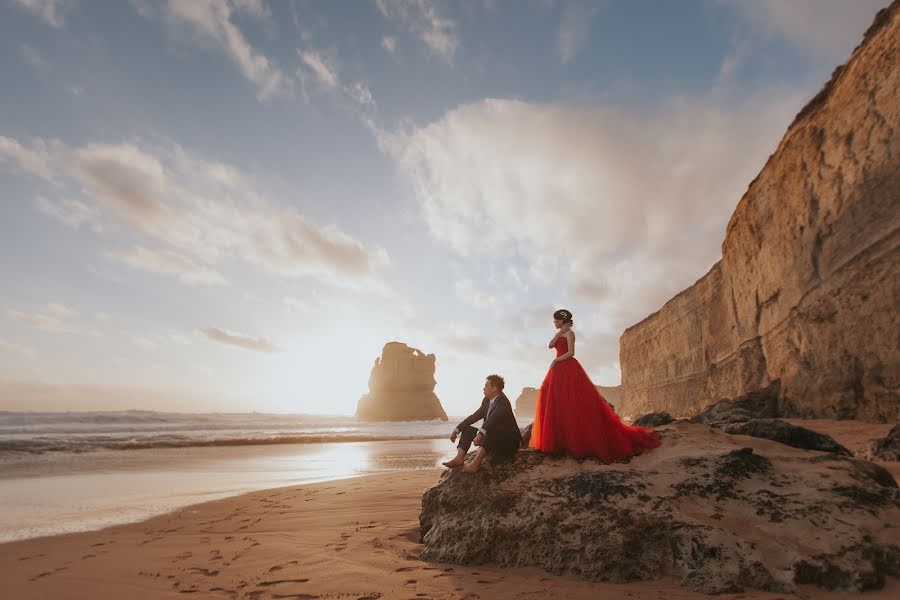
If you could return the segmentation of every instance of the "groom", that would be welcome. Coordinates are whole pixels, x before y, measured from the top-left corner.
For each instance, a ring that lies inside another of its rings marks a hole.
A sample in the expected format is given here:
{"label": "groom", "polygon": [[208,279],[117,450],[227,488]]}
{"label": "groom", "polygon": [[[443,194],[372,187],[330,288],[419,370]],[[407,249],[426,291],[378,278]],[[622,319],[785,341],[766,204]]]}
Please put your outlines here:
{"label": "groom", "polygon": [[[449,468],[462,466],[466,455],[472,443],[479,447],[474,460],[464,468],[464,472],[473,473],[478,471],[484,458],[489,454],[493,456],[506,456],[515,454],[521,444],[521,435],[510,402],[503,392],[505,382],[499,375],[493,374],[487,377],[483,390],[484,398],[479,409],[474,413],[466,418],[455,428],[450,437],[452,443],[459,437],[457,456],[453,459],[442,464]],[[476,429],[472,424],[483,419],[484,421],[480,429]]]}

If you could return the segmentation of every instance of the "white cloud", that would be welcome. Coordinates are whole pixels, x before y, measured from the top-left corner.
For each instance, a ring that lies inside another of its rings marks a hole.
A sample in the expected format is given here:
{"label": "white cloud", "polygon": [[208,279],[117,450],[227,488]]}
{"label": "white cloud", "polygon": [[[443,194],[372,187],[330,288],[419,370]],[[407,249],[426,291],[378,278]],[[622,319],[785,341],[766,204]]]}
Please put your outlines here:
{"label": "white cloud", "polygon": [[258,90],[258,98],[263,101],[286,88],[287,80],[282,71],[261,52],[250,45],[241,31],[232,21],[233,13],[242,11],[259,18],[270,16],[267,7],[258,1],[236,0],[169,0],[165,10],[166,16],[171,22],[185,24],[189,26],[197,33],[218,43],[237,67],[245,78],[255,84]]}
{"label": "white cloud", "polygon": [[213,327],[209,327],[198,330],[208,338],[223,344],[260,352],[269,353],[277,353],[283,351],[270,341],[264,338],[255,338],[240,334],[227,331]]}
{"label": "white cloud", "polygon": [[889,0],[722,0],[728,5],[734,6],[748,21],[767,35],[778,35],[788,42],[826,60],[837,62],[845,60],[856,45],[860,43],[864,32],[873,21],[877,11],[891,4]]}
{"label": "white cloud", "polygon": [[11,342],[0,339],[0,353],[7,354],[15,354],[30,359],[35,358],[36,352],[34,348]]}
{"label": "white cloud", "polygon": [[377,0],[377,5],[384,16],[393,20],[418,38],[428,47],[430,51],[442,60],[449,64],[453,63],[454,56],[460,45],[456,24],[453,20],[441,15],[437,8],[438,4],[430,0]]}
{"label": "white cloud", "polygon": [[141,246],[136,246],[128,251],[110,251],[109,256],[117,259],[135,269],[162,274],[174,275],[183,283],[190,285],[226,285],[226,280],[220,273],[185,256],[176,252],[167,250],[152,249]]}
{"label": "white cloud", "polygon": [[64,25],[65,6],[72,3],[68,0],[13,0],[13,2],[25,7],[48,24],[56,28],[62,28]]}
{"label": "white cloud", "polygon": [[47,307],[47,313],[18,311],[11,309],[7,310],[7,316],[11,319],[43,331],[53,333],[78,333],[79,329],[71,322],[79,313],[73,309],[57,303],[49,303]]}
{"label": "white cloud", "polygon": [[332,89],[337,86],[338,80],[335,69],[327,63],[322,55],[316,52],[305,51],[300,53],[300,56],[305,65],[311,69],[319,83],[328,89]]}
{"label": "white cloud", "polygon": [[557,37],[557,51],[560,61],[564,64],[569,62],[583,49],[587,42],[589,30],[593,19],[599,10],[597,2],[568,2],[564,8]]}
{"label": "white cloud", "polygon": [[42,70],[47,69],[49,65],[40,53],[31,46],[27,44],[22,44],[21,49],[24,58],[33,68]]}
{"label": "white cloud", "polygon": [[384,36],[381,41],[381,45],[384,49],[392,54],[396,52],[396,37],[392,36]]}
{"label": "white cloud", "polygon": [[77,228],[84,224],[90,224],[96,233],[103,231],[100,213],[98,209],[78,200],[64,199],[55,202],[39,195],[35,200],[38,209],[44,214],[58,220],[69,227]]}
{"label": "white cloud", "polygon": [[52,170],[50,164],[50,150],[47,143],[40,140],[36,141],[34,150],[26,148],[17,141],[8,137],[0,136],[0,163],[9,163],[21,170],[47,180],[52,180]]}
{"label": "white cloud", "polygon": [[381,147],[392,156],[414,192],[431,235],[473,261],[521,256],[528,262],[532,276],[547,276],[546,283],[562,282],[575,295],[597,304],[619,330],[655,309],[678,291],[690,285],[719,258],[726,222],[747,186],[774,148],[802,101],[799,95],[768,89],[756,96],[740,99],[712,97],[679,98],[650,113],[629,109],[532,104],[509,100],[489,100],[459,107],[427,126],[380,135]]}
{"label": "white cloud", "polygon": [[242,172],[233,166],[203,160],[178,147],[163,149],[140,148],[134,144],[91,144],[73,149],[55,141],[52,145],[38,139],[33,145],[37,150],[27,149],[15,140],[0,137],[0,158],[11,157],[14,164],[50,181],[72,178],[85,185],[93,201],[84,201],[85,210],[75,204],[38,203],[43,212],[73,223],[102,206],[106,216],[126,225],[138,234],[159,244],[159,248],[142,247],[125,252],[113,250],[112,255],[133,267],[177,276],[186,283],[221,283],[223,278],[214,267],[238,259],[278,277],[310,276],[338,285],[385,293],[384,286],[374,280],[375,272],[390,262],[383,248],[368,246],[332,225],[320,227],[291,207],[271,203],[261,196]]}

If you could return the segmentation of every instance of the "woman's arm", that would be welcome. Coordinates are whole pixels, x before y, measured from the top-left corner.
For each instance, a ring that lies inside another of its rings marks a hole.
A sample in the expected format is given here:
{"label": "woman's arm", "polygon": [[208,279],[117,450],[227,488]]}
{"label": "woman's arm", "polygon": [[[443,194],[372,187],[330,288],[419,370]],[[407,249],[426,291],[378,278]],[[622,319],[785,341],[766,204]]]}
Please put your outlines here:
{"label": "woman's arm", "polygon": [[575,336],[573,332],[569,330],[561,333],[566,337],[568,345],[568,350],[563,354],[555,358],[553,362],[557,363],[567,359],[573,357],[575,352]]}

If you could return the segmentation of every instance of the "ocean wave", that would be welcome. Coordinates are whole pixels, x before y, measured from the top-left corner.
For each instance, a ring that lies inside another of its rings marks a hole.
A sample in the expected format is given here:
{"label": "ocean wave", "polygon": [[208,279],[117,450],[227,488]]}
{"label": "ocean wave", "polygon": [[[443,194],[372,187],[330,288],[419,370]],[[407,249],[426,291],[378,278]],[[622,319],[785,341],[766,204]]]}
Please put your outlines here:
{"label": "ocean wave", "polygon": [[427,439],[443,439],[445,435],[381,435],[351,434],[343,435],[326,434],[322,435],[287,435],[263,437],[237,437],[200,439],[196,438],[176,436],[129,438],[101,437],[84,437],[75,439],[43,438],[0,440],[0,455],[19,454],[43,454],[51,452],[81,453],[102,450],[132,450],[199,447],[244,446],[332,443],[416,440]]}

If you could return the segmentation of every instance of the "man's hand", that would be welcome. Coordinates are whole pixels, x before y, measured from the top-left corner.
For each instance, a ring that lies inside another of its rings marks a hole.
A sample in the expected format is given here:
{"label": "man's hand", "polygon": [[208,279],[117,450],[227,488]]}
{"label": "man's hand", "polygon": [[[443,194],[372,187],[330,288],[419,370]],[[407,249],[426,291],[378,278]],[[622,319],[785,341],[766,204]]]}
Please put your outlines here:
{"label": "man's hand", "polygon": [[482,445],[484,437],[482,433],[478,433],[474,439],[473,444],[480,447]]}
{"label": "man's hand", "polygon": [[450,439],[451,442],[455,443],[458,436],[458,433],[455,429],[451,434],[449,439]]}

